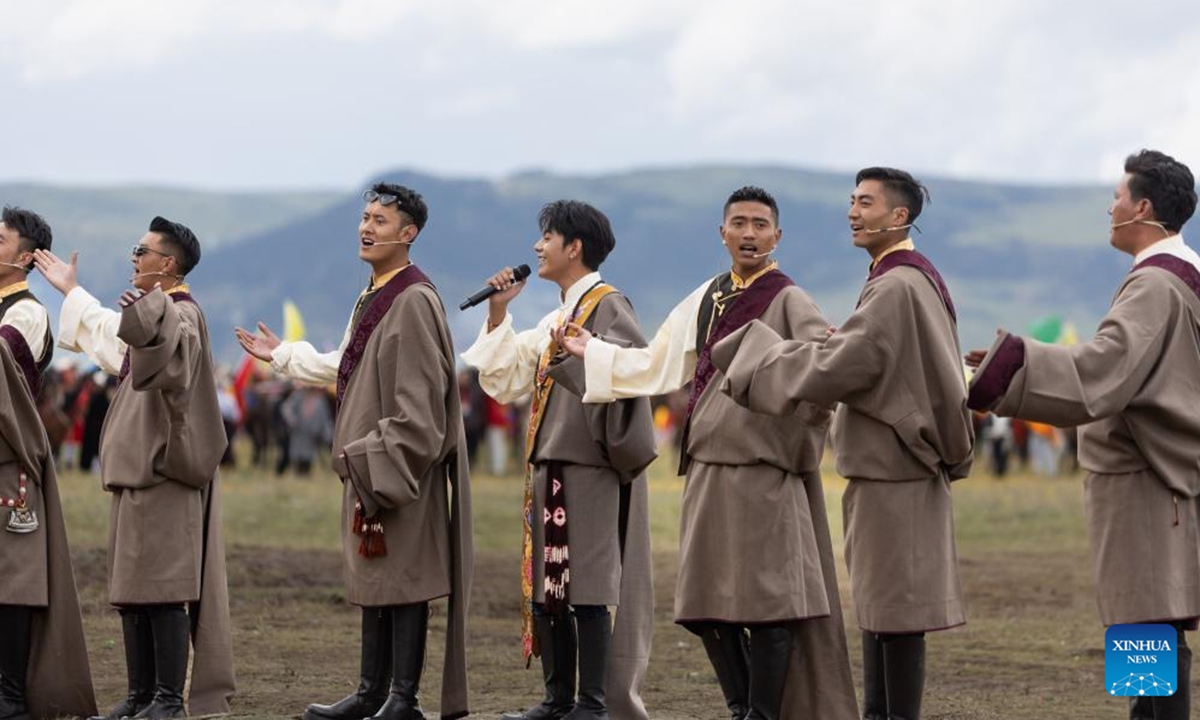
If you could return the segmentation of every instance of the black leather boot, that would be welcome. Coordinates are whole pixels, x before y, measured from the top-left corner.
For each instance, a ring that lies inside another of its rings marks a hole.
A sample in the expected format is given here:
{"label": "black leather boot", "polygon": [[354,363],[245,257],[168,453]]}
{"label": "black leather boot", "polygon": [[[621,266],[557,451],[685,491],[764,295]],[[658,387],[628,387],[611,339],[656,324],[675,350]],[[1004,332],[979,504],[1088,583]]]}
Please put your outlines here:
{"label": "black leather boot", "polygon": [[1129,720],[1154,720],[1155,716],[1152,702],[1152,698],[1144,696],[1131,696],[1129,699]]}
{"label": "black leather boot", "polygon": [[787,625],[759,625],[750,627],[750,666],[749,699],[750,709],[746,716],[746,720],[779,720],[791,646],[791,634]]}
{"label": "black leather boot", "polygon": [[182,605],[149,606],[148,611],[153,638],[155,678],[154,697],[149,705],[132,717],[138,720],[162,720],[186,717],[183,694],[186,681],[190,644],[190,624],[188,614]]}
{"label": "black leather boot", "polygon": [[303,720],[359,720],[372,715],[380,709],[387,698],[389,685],[392,675],[392,609],[385,607],[363,607],[362,614],[360,684],[355,693],[331,705],[309,704],[303,715]]}
{"label": "black leather boot", "polygon": [[376,720],[423,720],[424,716],[419,706],[418,692],[424,663],[429,608],[427,602],[391,607],[393,632],[391,641],[393,677],[389,693],[385,702],[372,717]]}
{"label": "black leather boot", "polygon": [[864,689],[863,720],[888,720],[888,711],[883,650],[879,636],[874,632],[862,630],[863,679]]}
{"label": "black leather boot", "polygon": [[919,720],[922,701],[925,671],[925,638],[923,633],[905,634],[882,635],[882,642],[885,671],[885,682],[889,720]]}
{"label": "black leather boot", "polygon": [[726,623],[718,623],[711,629],[704,632],[701,636],[702,643],[715,672],[730,713],[732,720],[742,720],[749,710],[749,684],[750,680],[749,653],[745,630],[738,626]]}
{"label": "black leather boot", "polygon": [[606,705],[605,690],[609,649],[612,631],[611,618],[607,608],[603,608],[603,612],[576,614],[579,678],[577,700],[573,709],[564,716],[564,720],[603,720],[609,717]]}
{"label": "black leather boot", "polygon": [[26,701],[26,685],[31,637],[31,625],[33,608],[27,606],[9,605],[0,605],[0,720],[29,720]]}
{"label": "black leather boot", "polygon": [[146,708],[152,701],[155,689],[154,644],[149,615],[139,608],[123,608],[119,610],[121,618],[127,672],[128,696],[115,706],[107,715],[90,717],[90,720],[119,720],[125,717],[132,717]]}
{"label": "black leather boot", "polygon": [[545,689],[545,697],[542,703],[522,713],[503,714],[500,720],[558,720],[570,712],[574,705],[576,689],[576,661],[577,645],[574,618],[569,612],[560,616],[536,615],[534,621],[540,649]]}
{"label": "black leather boot", "polygon": [[1149,698],[1154,720],[1187,720],[1190,716],[1190,681],[1192,653],[1187,644],[1185,632],[1182,623],[1172,623],[1177,629],[1177,689],[1173,696]]}

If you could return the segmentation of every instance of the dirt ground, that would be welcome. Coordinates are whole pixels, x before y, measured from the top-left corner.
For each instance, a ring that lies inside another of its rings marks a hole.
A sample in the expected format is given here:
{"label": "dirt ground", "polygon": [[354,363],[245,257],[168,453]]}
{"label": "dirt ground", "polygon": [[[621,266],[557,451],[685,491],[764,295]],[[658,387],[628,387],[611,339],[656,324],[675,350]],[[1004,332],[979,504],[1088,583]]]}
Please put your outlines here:
{"label": "dirt ground", "polygon": [[[1080,515],[1078,480],[1024,480],[959,485],[956,494],[960,560],[970,619],[966,627],[929,635],[925,717],[931,720],[954,718],[1124,718],[1124,702],[1103,693],[1103,630],[1097,616]],[[238,693],[233,710],[239,717],[276,718],[297,716],[308,702],[330,702],[352,692],[357,682],[359,611],[345,604],[337,545],[286,547],[264,542],[237,508],[254,507],[255,498],[280,493],[298,502],[336,492],[308,480],[273,486],[266,480],[257,485],[227,483],[225,494],[234,509],[226,517]],[[469,629],[469,672],[474,716],[487,717],[522,708],[541,697],[538,667],[526,670],[520,656],[517,534],[508,527],[520,483],[484,479],[476,483],[476,517],[479,539]],[[672,596],[678,562],[669,528],[677,515],[669,508],[655,516],[655,631],[652,663],[642,693],[653,718],[728,718],[717,685],[698,640],[672,623]],[[63,483],[69,519],[80,514],[81,542],[72,541],[98,700],[105,709],[123,696],[125,674],[118,618],[105,601],[105,560],[102,536],[86,528],[96,518],[98,490],[69,478]],[[446,607],[436,603],[421,695],[428,715],[438,706]],[[861,695],[858,634],[843,565],[841,589],[856,683]],[[651,499],[662,507],[678,499],[678,485],[669,482],[655,486]],[[831,480],[826,492],[832,516],[840,505],[841,485]]]}

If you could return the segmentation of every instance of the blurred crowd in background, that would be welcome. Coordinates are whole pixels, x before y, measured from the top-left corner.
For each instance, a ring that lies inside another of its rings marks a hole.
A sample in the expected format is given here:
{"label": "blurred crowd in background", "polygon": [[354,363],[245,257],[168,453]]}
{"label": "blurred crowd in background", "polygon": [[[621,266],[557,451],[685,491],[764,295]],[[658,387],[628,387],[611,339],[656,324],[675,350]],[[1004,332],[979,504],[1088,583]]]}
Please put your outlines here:
{"label": "blurred crowd in background", "polygon": [[[219,398],[230,442],[223,466],[264,469],[279,475],[291,473],[300,477],[327,472],[335,409],[334,388],[300,384],[275,376],[267,365],[248,361],[237,369],[219,369]],[[39,406],[59,467],[97,473],[100,429],[119,380],[94,368],[81,368],[63,360],[47,371]],[[995,478],[1018,472],[1050,477],[1078,472],[1076,432],[1051,426],[989,415],[975,414],[976,451],[984,466]],[[499,404],[481,390],[476,371],[469,369],[459,372],[459,387],[469,454],[474,472],[500,477],[522,474],[528,404]],[[678,458],[679,433],[687,403],[686,390],[652,399],[659,453]]]}

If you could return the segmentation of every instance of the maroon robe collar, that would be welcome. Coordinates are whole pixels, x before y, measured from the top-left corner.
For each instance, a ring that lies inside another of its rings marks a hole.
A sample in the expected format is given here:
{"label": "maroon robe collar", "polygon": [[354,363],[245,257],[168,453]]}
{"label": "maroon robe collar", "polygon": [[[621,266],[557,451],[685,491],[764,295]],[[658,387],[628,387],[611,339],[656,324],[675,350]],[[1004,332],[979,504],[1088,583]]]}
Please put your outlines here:
{"label": "maroon robe collar", "polygon": [[708,337],[698,357],[685,417],[681,451],[681,473],[686,466],[688,432],[691,418],[697,402],[715,375],[716,369],[711,360],[712,349],[718,342],[760,316],[780,292],[794,284],[790,277],[778,270],[772,270],[758,278],[742,292],[734,304],[725,311]]}
{"label": "maroon robe collar", "polygon": [[1172,273],[1187,285],[1196,295],[1200,298],[1200,272],[1190,263],[1182,259],[1169,254],[1161,253],[1147,258],[1133,268],[1131,273],[1145,267],[1158,267]]}
{"label": "maroon robe collar", "polygon": [[337,405],[339,409],[343,400],[349,380],[361,360],[370,337],[401,292],[416,284],[423,283],[434,286],[428,277],[414,265],[395,275],[367,301],[367,306],[362,312],[357,323],[352,330],[352,337],[340,361],[337,378]]}
{"label": "maroon robe collar", "polygon": [[957,321],[956,312],[949,292],[940,274],[934,266],[925,256],[914,250],[897,250],[887,254],[871,269],[868,278],[869,282],[902,265],[914,267],[922,271],[934,285],[939,292],[946,308],[956,325]]}
{"label": "maroon robe collar", "polygon": [[41,374],[35,361],[30,348],[23,335],[14,327],[10,325],[1,325],[0,330],[0,337],[8,343],[14,359],[21,369],[32,397],[36,401],[40,392]]}
{"label": "maroon robe collar", "polygon": [[[131,359],[130,350],[128,346],[119,372],[118,383],[122,382],[126,377],[130,371]],[[198,305],[191,294],[182,291],[174,293],[165,293],[175,302],[191,302]]]}

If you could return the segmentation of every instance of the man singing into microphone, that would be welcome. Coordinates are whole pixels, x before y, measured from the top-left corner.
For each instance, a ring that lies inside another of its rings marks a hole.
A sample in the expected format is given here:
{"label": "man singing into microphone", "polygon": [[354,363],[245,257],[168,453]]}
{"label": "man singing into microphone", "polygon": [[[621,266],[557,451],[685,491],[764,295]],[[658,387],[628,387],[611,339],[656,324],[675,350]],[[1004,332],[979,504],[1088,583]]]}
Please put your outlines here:
{"label": "man singing into microphone", "polygon": [[454,719],[468,714],[465,650],[466,616],[473,562],[469,477],[453,347],[442,303],[430,279],[410,260],[410,248],[427,222],[428,210],[422,195],[400,185],[380,182],[364,193],[365,204],[358,228],[358,256],[372,267],[371,282],[359,297],[339,349],[321,355],[308,342],[282,342],[261,322],[258,336],[239,328],[235,332],[244,349],[294,380],[317,384],[336,383],[338,404],[332,452],[334,469],[343,482],[343,549],[349,602],[362,608],[360,685],[355,693],[331,705],[311,704],[304,713],[305,720],[357,720],[368,717],[401,720],[424,717],[417,698],[424,662],[430,601],[449,598],[440,716]]}
{"label": "man singing into microphone", "polygon": [[816,717],[849,720],[857,715],[832,548],[819,469],[830,412],[826,408],[805,405],[798,414],[783,418],[751,413],[717,392],[722,376],[709,359],[713,343],[756,318],[784,337],[802,340],[824,339],[828,325],[810,297],[777,268],[770,256],[782,237],[775,198],[758,187],[743,187],[728,196],[719,232],[733,268],[698,286],[672,311],[647,348],[624,348],[580,329],[575,337],[560,336],[568,352],[585,359],[587,404],[671,392],[693,383],[681,455],[681,472],[687,472],[681,521],[680,567],[675,596],[675,620],[700,637],[715,671],[732,718]]}
{"label": "man singing into microphone", "polygon": [[[538,276],[559,285],[562,302],[532,329],[517,333],[506,307],[524,288],[507,267],[488,281],[498,292],[490,296],[488,318],[475,343],[462,358],[479,369],[483,390],[503,404],[532,393],[526,449],[523,556],[523,650],[527,660],[540,653],[545,685],[544,702],[520,714],[503,716],[514,720],[590,720],[609,717],[647,718],[638,688],[649,661],[653,606],[645,468],[656,458],[650,402],[643,397],[605,406],[582,404],[585,388],[583,363],[565,355],[551,331],[572,322],[623,346],[644,346],[630,302],[599,276],[598,269],[616,244],[607,216],[590,205],[562,199],[544,206],[539,215],[541,236],[534,245]],[[616,606],[615,622],[607,607]]]}
{"label": "man singing into microphone", "polygon": [[169,718],[185,716],[183,693],[188,672],[189,644],[194,648],[188,709],[193,715],[228,714],[235,687],[217,468],[227,442],[217,397],[205,316],[186,285],[186,277],[200,261],[200,244],[190,228],[157,216],[133,251],[133,289],[121,294],[119,312],[105,308],[77,283],[76,254],[66,264],[47,250],[35,251],[35,266],[65,297],[60,316],[59,347],[81,353],[121,381],[108,412],[100,445],[101,480],[112,495],[108,551],[110,600],[122,617],[129,695],[105,717]]}
{"label": "man singing into microphone", "polygon": [[1200,355],[1196,340],[1200,325],[1200,256],[1178,234],[1197,208],[1194,177],[1187,166],[1160,152],[1144,150],[1127,158],[1111,204],[1111,245],[1133,258],[1133,268],[1123,281],[1094,339],[1069,347],[1050,345],[1002,331],[989,352],[970,352],[967,364],[980,366],[970,385],[971,408],[1066,427],[1079,426],[1079,464],[1087,471],[1084,493],[1101,619],[1105,625],[1132,623],[1168,623],[1176,627],[1178,676],[1173,696],[1130,697],[1130,719],[1180,720],[1191,717],[1189,696],[1191,657],[1184,630],[1195,630],[1200,612],[1200,422]]}
{"label": "man singing into microphone", "polygon": [[965,614],[957,566],[950,482],[969,474],[973,440],[952,300],[933,263],[917,252],[907,232],[919,216],[928,192],[907,172],[889,168],[870,168],[859,171],[847,214],[854,244],[866,250],[873,260],[855,312],[826,340],[786,339],[765,322],[752,321],[716,345],[712,362],[726,373],[720,390],[751,410],[780,415],[793,413],[806,402],[827,406],[838,402],[832,432],[839,473],[850,480],[843,497],[845,550],[858,622],[863,632],[864,718],[918,719],[924,686],[925,633],[964,624]]}

